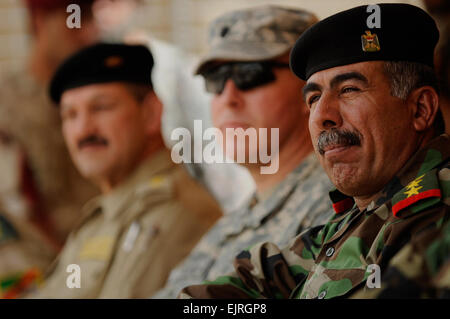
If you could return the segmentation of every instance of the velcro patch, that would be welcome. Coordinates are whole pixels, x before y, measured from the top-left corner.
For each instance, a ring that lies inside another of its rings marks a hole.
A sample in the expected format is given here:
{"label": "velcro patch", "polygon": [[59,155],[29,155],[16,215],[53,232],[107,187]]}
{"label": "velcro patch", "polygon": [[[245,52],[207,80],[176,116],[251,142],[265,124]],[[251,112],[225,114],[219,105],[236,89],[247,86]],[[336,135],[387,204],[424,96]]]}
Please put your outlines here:
{"label": "velcro patch", "polygon": [[100,236],[87,239],[83,245],[80,251],[79,258],[82,260],[94,260],[105,261],[109,259],[111,255],[114,243],[115,242],[114,237],[110,236]]}

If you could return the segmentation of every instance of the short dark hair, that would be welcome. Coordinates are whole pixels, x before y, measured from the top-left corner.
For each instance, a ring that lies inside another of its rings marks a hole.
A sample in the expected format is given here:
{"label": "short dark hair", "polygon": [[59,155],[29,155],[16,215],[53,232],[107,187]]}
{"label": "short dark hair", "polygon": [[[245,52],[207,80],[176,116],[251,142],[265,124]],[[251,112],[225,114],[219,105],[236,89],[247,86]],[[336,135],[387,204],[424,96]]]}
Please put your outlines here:
{"label": "short dark hair", "polygon": [[[405,100],[413,90],[425,86],[431,86],[439,94],[440,90],[439,89],[438,79],[434,69],[427,65],[421,63],[402,61],[385,61],[383,64],[383,70],[390,82],[391,95],[399,98]],[[434,125],[436,133],[440,134],[444,132],[445,126],[440,108],[438,111],[435,118]]]}

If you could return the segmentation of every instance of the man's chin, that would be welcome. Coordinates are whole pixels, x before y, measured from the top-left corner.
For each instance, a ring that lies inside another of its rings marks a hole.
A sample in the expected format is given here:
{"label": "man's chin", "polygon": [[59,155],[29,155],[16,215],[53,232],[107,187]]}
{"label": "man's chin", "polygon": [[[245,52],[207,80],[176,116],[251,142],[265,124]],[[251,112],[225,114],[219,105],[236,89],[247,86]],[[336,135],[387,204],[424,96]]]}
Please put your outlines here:
{"label": "man's chin", "polygon": [[332,168],[327,170],[327,173],[330,179],[337,189],[343,193],[350,196],[355,196],[355,192],[358,192],[359,188],[358,184],[359,185],[363,185],[360,180],[359,168],[351,165],[337,164],[332,166]]}
{"label": "man's chin", "polygon": [[99,163],[95,163],[89,162],[91,163],[77,163],[76,166],[81,175],[86,179],[93,181],[97,180],[103,176],[107,175],[107,172],[110,170],[105,166],[105,162]]}

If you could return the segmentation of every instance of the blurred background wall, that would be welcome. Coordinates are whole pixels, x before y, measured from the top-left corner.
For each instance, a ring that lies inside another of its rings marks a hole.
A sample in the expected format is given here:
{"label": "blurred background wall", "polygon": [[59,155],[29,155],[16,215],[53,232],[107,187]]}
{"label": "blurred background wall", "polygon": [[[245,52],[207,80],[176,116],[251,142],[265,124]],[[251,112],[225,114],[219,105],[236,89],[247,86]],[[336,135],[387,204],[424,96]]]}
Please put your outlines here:
{"label": "blurred background wall", "polygon": [[[134,28],[146,31],[153,37],[171,43],[184,50],[197,54],[203,53],[206,49],[206,32],[208,23],[220,14],[230,10],[264,4],[275,4],[298,7],[310,10],[317,14],[319,18],[324,18],[334,13],[357,5],[381,2],[400,2],[423,6],[420,0],[395,1],[391,0],[375,1],[340,0],[239,0],[142,0],[132,18],[128,23]],[[26,56],[29,37],[26,20],[26,11],[21,0],[0,0],[0,68],[20,65]],[[106,2],[132,2],[135,0],[108,0]]]}

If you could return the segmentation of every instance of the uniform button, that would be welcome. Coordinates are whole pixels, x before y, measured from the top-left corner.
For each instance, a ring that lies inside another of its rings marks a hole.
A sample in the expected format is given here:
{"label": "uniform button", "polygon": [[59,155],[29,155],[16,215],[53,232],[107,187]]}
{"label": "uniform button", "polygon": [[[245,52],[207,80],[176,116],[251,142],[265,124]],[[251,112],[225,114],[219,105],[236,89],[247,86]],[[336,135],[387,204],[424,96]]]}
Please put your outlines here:
{"label": "uniform button", "polygon": [[327,293],[327,292],[328,291],[324,290],[319,294],[318,299],[324,299]]}
{"label": "uniform button", "polygon": [[326,254],[327,257],[331,257],[334,253],[335,249],[332,247],[331,247],[327,249]]}

